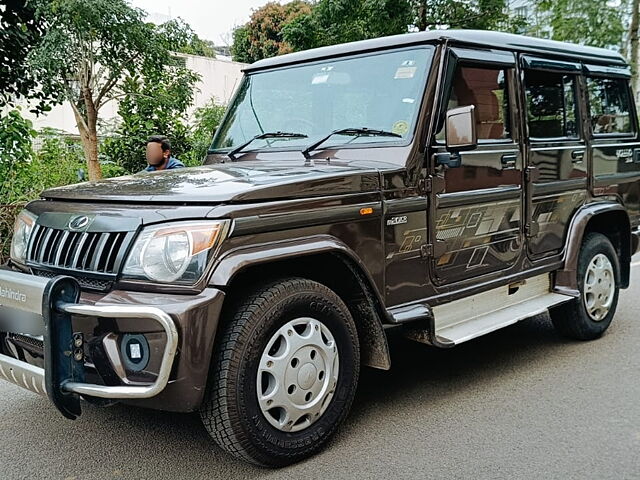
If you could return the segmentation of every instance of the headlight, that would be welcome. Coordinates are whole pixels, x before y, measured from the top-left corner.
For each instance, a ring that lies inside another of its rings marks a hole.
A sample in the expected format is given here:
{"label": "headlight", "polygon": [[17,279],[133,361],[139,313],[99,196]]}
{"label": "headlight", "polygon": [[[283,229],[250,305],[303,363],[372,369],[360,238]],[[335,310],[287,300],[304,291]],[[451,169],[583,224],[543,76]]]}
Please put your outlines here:
{"label": "headlight", "polygon": [[13,261],[23,264],[26,262],[27,250],[30,236],[36,221],[36,216],[26,210],[22,210],[16,219],[14,227],[14,234],[12,240],[10,252],[10,256]]}
{"label": "headlight", "polygon": [[228,221],[207,221],[205,222],[180,222],[151,226],[144,229],[137,238],[123,269],[123,278],[128,279],[148,280],[158,283],[172,283],[192,285],[201,278],[209,262],[210,257],[226,232]]}

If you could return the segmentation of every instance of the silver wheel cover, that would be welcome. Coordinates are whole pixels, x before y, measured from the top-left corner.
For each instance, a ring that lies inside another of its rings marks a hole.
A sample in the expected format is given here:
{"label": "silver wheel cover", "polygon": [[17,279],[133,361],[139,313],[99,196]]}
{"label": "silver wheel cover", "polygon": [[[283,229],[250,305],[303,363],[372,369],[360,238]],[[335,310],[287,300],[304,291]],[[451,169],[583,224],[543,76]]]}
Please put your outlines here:
{"label": "silver wheel cover", "polygon": [[284,432],[296,432],[308,427],[318,420],[328,406],[335,391],[339,369],[339,357],[336,342],[330,331],[323,323],[316,319],[305,317],[291,320],[280,328],[271,338],[261,356],[257,374],[257,394],[259,406],[264,416],[271,425]]}
{"label": "silver wheel cover", "polygon": [[606,317],[611,307],[613,301],[615,290],[615,280],[613,267],[607,256],[603,254],[597,254],[591,260],[586,270],[584,279],[583,292],[583,299],[586,311],[593,321],[601,321]]}

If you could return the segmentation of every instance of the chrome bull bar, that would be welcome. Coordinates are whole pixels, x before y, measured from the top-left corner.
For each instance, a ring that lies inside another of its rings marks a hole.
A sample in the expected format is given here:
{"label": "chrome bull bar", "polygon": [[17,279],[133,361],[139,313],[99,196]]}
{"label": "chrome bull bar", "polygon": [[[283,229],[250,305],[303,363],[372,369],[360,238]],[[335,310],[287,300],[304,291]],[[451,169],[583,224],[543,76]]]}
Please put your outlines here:
{"label": "chrome bull bar", "polygon": [[[158,308],[143,306],[106,305],[102,306],[78,304],[80,289],[76,279],[63,276],[47,279],[7,270],[0,270],[0,331],[18,333],[43,334],[44,340],[45,368],[41,368],[0,353],[0,378],[37,393],[46,395],[64,416],[74,419],[80,415],[80,395],[108,399],[141,399],[153,397],[162,392],[168,383],[178,344],[178,333],[174,322],[168,314]],[[156,380],[151,385],[132,385],[110,386],[84,383],[84,359],[82,354],[76,355],[78,348],[74,343],[75,336],[71,324],[71,315],[116,318],[145,318],[154,320],[161,326],[166,336],[166,343]]]}

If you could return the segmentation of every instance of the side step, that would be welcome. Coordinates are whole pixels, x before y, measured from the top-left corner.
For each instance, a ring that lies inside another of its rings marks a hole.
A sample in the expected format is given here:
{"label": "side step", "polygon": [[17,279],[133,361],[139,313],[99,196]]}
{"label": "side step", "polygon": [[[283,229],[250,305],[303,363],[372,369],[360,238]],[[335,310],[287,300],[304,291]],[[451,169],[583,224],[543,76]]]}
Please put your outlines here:
{"label": "side step", "polygon": [[[507,285],[445,304],[437,306],[432,309],[433,321],[432,325],[435,329],[435,338],[440,346],[453,346],[515,323],[521,320],[546,312],[548,308],[569,301],[575,297],[557,293],[551,292],[550,274],[543,274],[515,284]],[[429,340],[429,335],[419,335],[417,331],[409,330],[409,338],[426,343],[435,343]]]}

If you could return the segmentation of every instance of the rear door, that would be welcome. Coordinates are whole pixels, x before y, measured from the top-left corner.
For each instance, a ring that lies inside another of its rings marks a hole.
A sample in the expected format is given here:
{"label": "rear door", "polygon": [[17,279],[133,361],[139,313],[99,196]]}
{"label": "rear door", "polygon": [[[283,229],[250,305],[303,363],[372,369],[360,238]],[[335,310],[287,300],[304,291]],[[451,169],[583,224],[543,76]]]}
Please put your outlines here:
{"label": "rear door", "polygon": [[518,117],[516,94],[515,56],[510,52],[456,48],[451,48],[448,62],[439,127],[432,150],[435,154],[447,152],[444,140],[444,115],[447,109],[475,104],[477,133],[479,143],[477,149],[461,153],[462,165],[456,168],[434,165],[434,177],[439,188],[435,194],[430,213],[430,242],[433,246],[432,281],[437,284],[446,284],[468,280],[490,273],[509,270],[515,263],[520,255],[522,245],[521,228],[522,174],[522,160],[515,121]]}
{"label": "rear door", "polygon": [[528,56],[521,56],[524,113],[527,149],[527,219],[525,227],[529,255],[533,257],[544,256],[558,252],[563,248],[565,237],[572,214],[586,199],[588,173],[586,143],[582,132],[579,87],[582,67],[580,63],[563,62]]}

